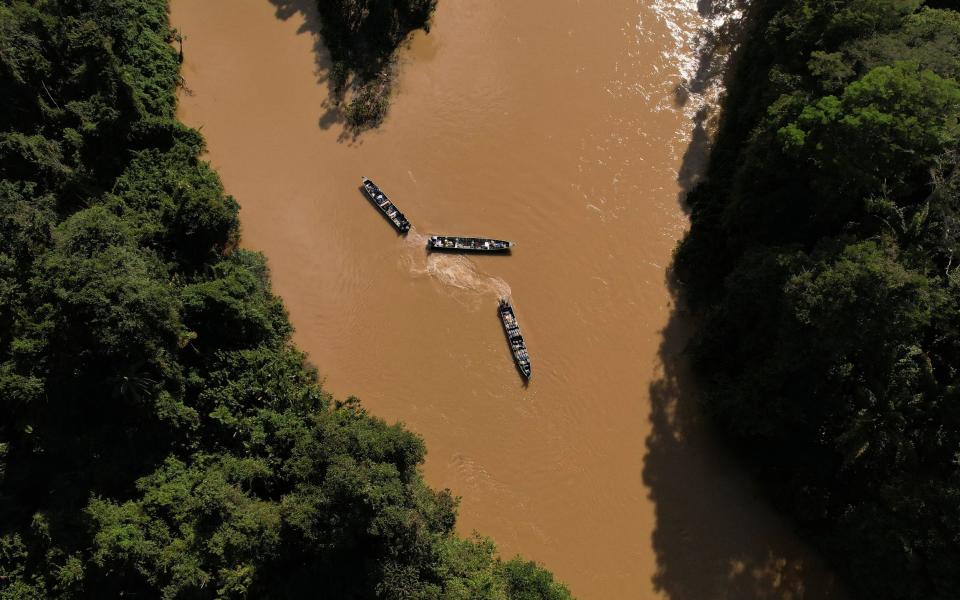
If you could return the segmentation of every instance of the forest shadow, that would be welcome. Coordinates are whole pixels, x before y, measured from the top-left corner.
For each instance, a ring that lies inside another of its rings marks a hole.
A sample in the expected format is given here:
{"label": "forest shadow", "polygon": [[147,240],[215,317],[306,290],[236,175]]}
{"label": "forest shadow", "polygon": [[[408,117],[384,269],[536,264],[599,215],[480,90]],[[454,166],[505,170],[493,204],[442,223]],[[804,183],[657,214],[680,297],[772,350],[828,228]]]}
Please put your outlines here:
{"label": "forest shadow", "polygon": [[[803,543],[787,521],[776,513],[764,498],[745,466],[737,462],[702,413],[685,351],[694,329],[693,319],[684,309],[680,288],[669,270],[666,278],[673,305],[658,351],[659,374],[649,386],[650,426],[642,475],[656,514],[652,541],[657,563],[653,581],[655,589],[671,600],[834,600],[845,597],[837,580],[827,571],[820,557]],[[686,199],[707,171],[713,135],[722,103],[722,87],[729,72],[727,60],[741,34],[740,19],[728,19],[713,31],[703,31],[696,73],[676,89],[675,100],[681,109],[698,95],[702,105],[694,115],[692,135],[678,171],[678,203],[687,212]],[[717,19],[745,7],[745,0],[699,0],[697,9],[705,19]]]}
{"label": "forest shadow", "polygon": [[743,467],[733,460],[700,413],[684,352],[693,327],[683,310],[675,307],[664,331],[659,352],[661,375],[649,385],[651,429],[646,441],[643,479],[655,508],[655,525],[652,540],[658,564],[653,579],[654,588],[672,600],[826,600],[843,598],[835,579],[827,574],[820,559],[797,538],[786,524],[765,501]]}
{"label": "forest shadow", "polygon": [[310,35],[313,40],[314,70],[317,84],[325,86],[327,90],[327,98],[321,105],[322,112],[318,119],[318,126],[325,131],[337,125],[344,128],[338,138],[339,142],[356,141],[357,136],[347,130],[342,110],[335,100],[334,84],[331,77],[332,59],[320,33],[320,19],[315,0],[267,0],[274,6],[276,19],[286,21],[298,15],[304,20],[296,33]]}
{"label": "forest shadow", "polygon": [[689,215],[689,207],[686,201],[686,197],[694,188],[701,179],[707,168],[712,144],[712,136],[711,117],[715,116],[715,110],[705,106],[698,110],[693,119],[694,124],[689,143],[684,153],[677,175],[677,181],[680,187],[679,204],[684,213]]}
{"label": "forest shadow", "polygon": [[[719,25],[699,30],[696,44],[698,48],[696,69],[692,76],[679,83],[674,90],[674,101],[677,108],[683,109],[696,97],[702,104],[693,116],[693,128],[690,141],[684,155],[677,179],[681,187],[680,206],[687,212],[686,196],[696,185],[705,171],[709,157],[712,137],[712,133],[715,129],[721,90],[728,72],[727,60],[738,42],[741,34],[740,19],[733,17],[745,9],[747,0],[699,0],[697,6],[698,14],[703,19]],[[717,97],[712,99],[715,90]]]}

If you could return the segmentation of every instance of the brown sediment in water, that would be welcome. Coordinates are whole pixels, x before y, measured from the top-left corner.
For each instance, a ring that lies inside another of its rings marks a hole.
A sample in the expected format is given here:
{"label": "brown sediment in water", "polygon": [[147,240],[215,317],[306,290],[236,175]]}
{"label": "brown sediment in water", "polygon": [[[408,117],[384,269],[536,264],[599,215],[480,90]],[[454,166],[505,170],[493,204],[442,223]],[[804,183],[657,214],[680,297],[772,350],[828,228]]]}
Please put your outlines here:
{"label": "brown sediment in water", "polygon": [[[404,422],[427,441],[426,479],[462,497],[459,530],[493,536],[505,557],[518,553],[546,564],[583,600],[671,597],[675,600],[837,598],[834,582],[821,564],[756,495],[749,482],[697,422],[678,355],[686,336],[665,279],[672,251],[686,226],[677,172],[684,172],[690,117],[674,102],[683,34],[696,25],[695,1],[644,5],[633,0],[443,0],[429,35],[417,34],[402,55],[397,90],[385,125],[356,139],[346,136],[328,104],[327,60],[317,36],[313,0],[172,0],[172,22],[186,38],[180,117],[206,135],[211,162],[242,207],[243,244],[267,254],[276,291],[289,307],[297,344],[309,353],[334,395],[357,395],[375,415]],[[488,236],[519,242],[510,257],[427,254],[423,245],[429,233]],[[496,312],[498,295],[512,295],[533,362],[534,380],[525,387],[512,362]],[[400,238],[358,190],[361,174],[377,182],[415,225],[409,236]]]}

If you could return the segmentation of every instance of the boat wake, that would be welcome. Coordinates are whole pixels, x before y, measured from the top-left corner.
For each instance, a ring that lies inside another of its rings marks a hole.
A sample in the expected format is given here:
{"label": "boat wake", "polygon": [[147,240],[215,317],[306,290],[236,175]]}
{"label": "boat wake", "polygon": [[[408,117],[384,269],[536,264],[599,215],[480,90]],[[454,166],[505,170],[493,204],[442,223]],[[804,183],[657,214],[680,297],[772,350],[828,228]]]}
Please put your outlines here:
{"label": "boat wake", "polygon": [[485,274],[479,271],[470,259],[462,256],[442,255],[432,254],[426,258],[426,264],[420,268],[413,267],[412,271],[415,275],[432,277],[444,284],[460,290],[465,290],[484,295],[493,295],[497,297],[510,297],[511,289],[508,283],[503,279]]}
{"label": "boat wake", "polygon": [[[474,262],[462,255],[432,253],[423,255],[418,252],[404,256],[412,275],[419,277],[430,277],[454,290],[469,292],[476,295],[485,295],[510,298],[511,289],[508,283],[501,278],[489,275],[479,270]],[[406,237],[408,244],[424,251],[428,237],[412,230]]]}

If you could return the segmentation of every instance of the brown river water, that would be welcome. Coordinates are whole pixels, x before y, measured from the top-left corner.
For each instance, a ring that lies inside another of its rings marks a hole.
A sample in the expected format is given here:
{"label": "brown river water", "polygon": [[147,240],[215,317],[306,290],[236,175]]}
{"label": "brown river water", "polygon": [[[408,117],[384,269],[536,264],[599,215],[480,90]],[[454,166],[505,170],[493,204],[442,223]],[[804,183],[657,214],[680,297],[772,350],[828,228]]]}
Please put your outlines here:
{"label": "brown river water", "polygon": [[[352,138],[328,107],[327,65],[311,0],[172,0],[172,22],[186,38],[180,117],[207,136],[210,160],[242,207],[243,244],[267,254],[276,291],[289,307],[297,342],[325,377],[325,387],[340,397],[357,395],[372,413],[405,424],[425,438],[429,453],[424,469],[427,482],[462,497],[459,531],[493,536],[505,557],[517,554],[544,563],[583,600],[669,598],[674,600],[839,598],[840,592],[820,561],[759,497],[747,478],[698,422],[679,353],[687,334],[666,280],[672,251],[687,226],[681,181],[696,170],[698,151],[688,151],[697,97],[681,105],[675,91],[693,68],[695,31],[705,25],[695,0],[441,0],[430,34],[417,33],[401,55],[397,85],[387,122],[377,130]],[[489,236],[517,242],[512,256],[428,255],[423,244],[430,233]],[[534,379],[526,386],[515,368],[496,312],[497,296],[511,295],[532,356]],[[378,183],[415,225],[408,237],[399,236],[358,190],[362,174]]]}

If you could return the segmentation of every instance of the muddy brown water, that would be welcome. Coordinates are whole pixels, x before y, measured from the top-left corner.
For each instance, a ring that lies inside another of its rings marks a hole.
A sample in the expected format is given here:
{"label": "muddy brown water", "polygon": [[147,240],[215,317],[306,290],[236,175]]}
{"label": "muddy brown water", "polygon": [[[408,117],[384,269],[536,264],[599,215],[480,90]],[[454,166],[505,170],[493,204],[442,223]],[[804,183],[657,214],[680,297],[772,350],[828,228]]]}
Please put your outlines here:
{"label": "muddy brown water", "polygon": [[[429,452],[424,471],[429,484],[462,496],[459,531],[493,536],[506,558],[518,553],[547,565],[584,600],[654,598],[681,600],[838,597],[833,579],[698,424],[678,354],[687,334],[668,290],[666,272],[674,247],[687,226],[678,181],[692,128],[690,103],[681,107],[674,92],[693,63],[693,35],[703,23],[693,0],[442,0],[430,35],[418,33],[401,56],[396,92],[388,119],[380,129],[352,139],[329,108],[325,56],[310,0],[172,0],[172,22],[184,36],[186,90],[180,96],[180,116],[207,137],[210,160],[241,205],[243,245],[263,251],[296,328],[295,341],[319,368],[327,388],[340,397],[356,394],[375,415],[404,423],[425,438]],[[425,252],[425,236],[430,233],[489,236],[516,241],[512,256],[460,256]],[[496,312],[497,296],[511,295],[532,356],[534,377],[526,387],[512,362]],[[361,175],[372,177],[409,217],[415,229],[399,237],[358,190]]]}

